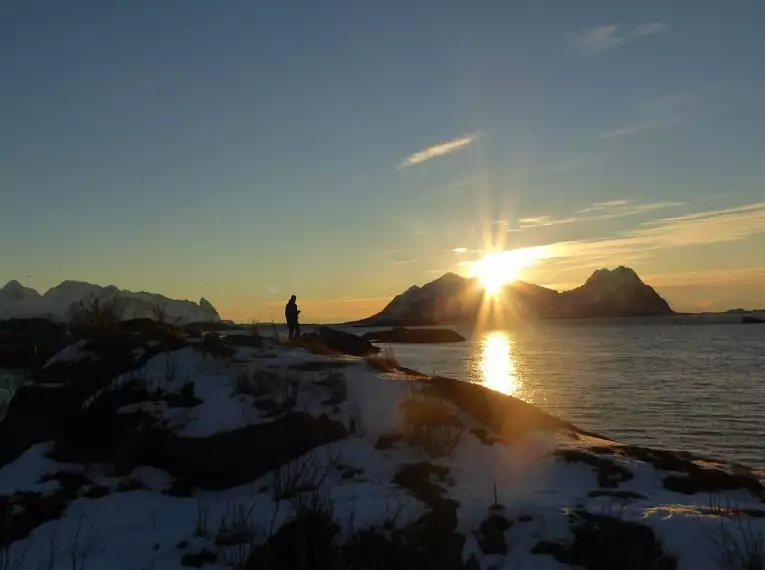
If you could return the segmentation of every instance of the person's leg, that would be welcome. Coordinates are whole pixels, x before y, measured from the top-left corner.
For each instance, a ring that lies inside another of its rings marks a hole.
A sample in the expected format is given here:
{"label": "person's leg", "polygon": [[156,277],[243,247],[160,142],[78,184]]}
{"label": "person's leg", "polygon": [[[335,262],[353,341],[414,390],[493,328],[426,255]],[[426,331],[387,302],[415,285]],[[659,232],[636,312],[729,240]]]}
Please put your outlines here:
{"label": "person's leg", "polygon": [[293,327],[292,323],[288,322],[287,324],[288,328],[288,340],[291,340],[293,337]]}
{"label": "person's leg", "polygon": [[300,326],[299,322],[296,322],[295,325],[295,337],[299,337],[300,335]]}

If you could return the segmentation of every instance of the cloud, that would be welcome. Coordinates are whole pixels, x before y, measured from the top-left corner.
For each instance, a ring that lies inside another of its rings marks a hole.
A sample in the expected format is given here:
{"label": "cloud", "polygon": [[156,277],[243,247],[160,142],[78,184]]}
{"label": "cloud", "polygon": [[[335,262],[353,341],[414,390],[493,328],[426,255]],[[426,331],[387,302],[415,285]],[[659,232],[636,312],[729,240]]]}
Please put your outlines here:
{"label": "cloud", "polygon": [[653,120],[629,125],[597,135],[594,139],[596,141],[601,141],[620,137],[631,136],[664,129],[677,125],[680,121],[676,118],[669,118],[667,119]]}
{"label": "cloud", "polygon": [[679,287],[705,285],[735,284],[744,281],[761,281],[765,284],[765,267],[738,267],[734,268],[712,269],[666,273],[647,274],[644,280],[658,286],[669,287]]}
{"label": "cloud", "polygon": [[587,30],[580,36],[575,39],[576,46],[585,54],[592,55],[605,52],[615,47],[624,41],[621,37],[617,35],[618,26],[614,25],[602,25]]}
{"label": "cloud", "polygon": [[586,208],[577,211],[577,213],[583,213],[599,211],[607,210],[611,208],[619,207],[624,206],[628,204],[628,200],[613,200],[611,201],[600,202]]}
{"label": "cloud", "polygon": [[652,256],[655,251],[661,249],[739,241],[765,232],[765,201],[739,207],[695,213],[645,222],[635,229],[617,237],[563,242],[552,244],[553,257],[562,260],[570,259],[578,264],[583,257],[590,261],[610,260],[621,263],[629,256],[642,259]]}
{"label": "cloud", "polygon": [[645,204],[632,204],[625,200],[614,200],[597,203],[577,211],[574,215],[563,218],[553,218],[548,216],[525,217],[518,220],[522,229],[544,226],[551,226],[581,222],[625,217],[647,213],[663,209],[683,205],[678,202],[660,202]]}
{"label": "cloud", "polygon": [[664,33],[667,29],[667,24],[660,22],[653,22],[651,23],[643,24],[636,27],[633,33],[633,38],[640,38],[653,35]]}
{"label": "cloud", "polygon": [[613,24],[596,26],[585,31],[573,39],[574,46],[581,54],[592,56],[607,52],[621,45],[643,39],[647,37],[663,33],[668,29],[667,24],[660,22],[652,22],[639,25],[625,33],[620,33],[619,26]]}
{"label": "cloud", "polygon": [[400,260],[390,261],[389,260],[388,265],[399,265],[410,264],[419,263],[419,260],[415,259],[412,260]]}
{"label": "cloud", "polygon": [[399,170],[413,165],[420,164],[428,160],[455,152],[468,146],[484,135],[480,132],[468,134],[456,139],[434,145],[414,153],[410,155],[397,166]]}

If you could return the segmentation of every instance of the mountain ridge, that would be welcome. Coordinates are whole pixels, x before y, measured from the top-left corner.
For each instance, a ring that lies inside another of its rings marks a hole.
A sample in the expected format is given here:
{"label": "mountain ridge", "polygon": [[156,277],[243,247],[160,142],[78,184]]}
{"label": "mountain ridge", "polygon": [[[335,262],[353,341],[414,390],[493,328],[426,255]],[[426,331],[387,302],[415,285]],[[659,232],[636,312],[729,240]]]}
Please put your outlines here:
{"label": "mountain ridge", "polygon": [[124,319],[134,318],[153,317],[157,308],[161,309],[169,320],[182,324],[193,322],[217,322],[221,320],[217,311],[209,301],[203,297],[197,302],[186,300],[173,299],[161,294],[142,291],[136,292],[110,285],[104,286],[76,280],[65,280],[41,294],[35,289],[23,286],[18,280],[11,280],[0,289],[0,319],[42,317],[60,321],[67,320],[69,311],[72,305],[96,297],[106,300],[118,297],[125,312]]}
{"label": "mountain ridge", "polygon": [[[669,304],[650,286],[644,283],[633,269],[621,265],[613,269],[598,269],[579,287],[561,292],[523,281],[517,281],[506,285],[501,293],[504,305],[500,310],[502,319],[535,319],[657,316],[675,314]],[[419,326],[459,324],[473,320],[486,311],[486,295],[478,279],[461,277],[452,273],[448,273],[422,286],[413,286],[393,298],[382,311],[365,319],[349,323],[355,326]],[[493,316],[497,316],[497,308],[492,308]]]}

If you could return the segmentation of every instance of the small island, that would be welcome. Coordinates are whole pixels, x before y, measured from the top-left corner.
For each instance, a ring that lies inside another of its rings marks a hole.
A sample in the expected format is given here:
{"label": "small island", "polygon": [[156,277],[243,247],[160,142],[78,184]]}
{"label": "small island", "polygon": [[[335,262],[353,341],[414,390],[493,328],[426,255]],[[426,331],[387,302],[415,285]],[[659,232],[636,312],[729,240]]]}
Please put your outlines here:
{"label": "small island", "polygon": [[385,343],[453,343],[466,341],[466,338],[451,329],[441,328],[413,328],[395,327],[389,330],[372,332],[364,334],[362,338],[370,342]]}

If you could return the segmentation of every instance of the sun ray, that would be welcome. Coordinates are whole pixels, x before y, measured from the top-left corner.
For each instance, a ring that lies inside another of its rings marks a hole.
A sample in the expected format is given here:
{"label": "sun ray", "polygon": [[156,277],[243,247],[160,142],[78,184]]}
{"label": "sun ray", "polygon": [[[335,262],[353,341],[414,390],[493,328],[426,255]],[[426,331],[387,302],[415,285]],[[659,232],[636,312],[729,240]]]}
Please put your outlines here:
{"label": "sun ray", "polygon": [[494,297],[499,296],[506,285],[519,279],[523,270],[528,267],[547,257],[546,247],[532,247],[512,250],[490,252],[480,259],[467,263],[469,276],[478,278],[487,295]]}

